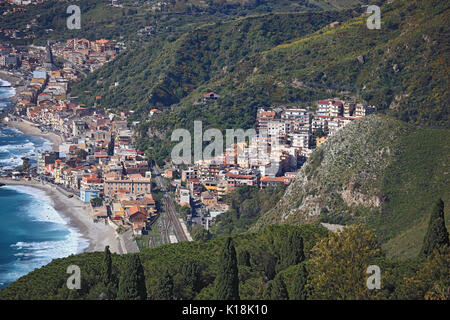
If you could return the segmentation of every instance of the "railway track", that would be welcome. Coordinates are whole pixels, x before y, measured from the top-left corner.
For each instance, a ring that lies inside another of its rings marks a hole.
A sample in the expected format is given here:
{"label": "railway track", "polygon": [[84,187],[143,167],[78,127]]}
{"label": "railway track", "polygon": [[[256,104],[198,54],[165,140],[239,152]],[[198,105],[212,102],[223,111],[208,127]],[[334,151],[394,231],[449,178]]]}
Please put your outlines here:
{"label": "railway track", "polygon": [[162,221],[164,233],[164,239],[166,243],[170,243],[170,231],[172,231],[176,237],[178,242],[185,241],[189,241],[189,239],[185,233],[178,218],[178,216],[173,203],[172,203],[168,189],[160,175],[160,169],[155,165],[154,170],[155,174],[156,172],[155,180],[157,184],[164,193],[163,199],[164,207],[164,214],[160,215],[163,217]]}

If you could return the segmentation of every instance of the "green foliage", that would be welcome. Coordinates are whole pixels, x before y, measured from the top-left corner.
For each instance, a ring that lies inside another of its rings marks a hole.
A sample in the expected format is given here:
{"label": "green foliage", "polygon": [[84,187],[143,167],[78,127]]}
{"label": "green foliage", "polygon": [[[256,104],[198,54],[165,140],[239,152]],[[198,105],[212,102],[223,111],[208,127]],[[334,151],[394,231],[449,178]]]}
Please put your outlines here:
{"label": "green foliage", "polygon": [[121,275],[120,277],[117,298],[119,300],[145,300],[147,297],[145,285],[145,280],[144,271],[140,260],[138,255],[134,254],[127,257],[125,262],[124,267],[121,271]]}
{"label": "green foliage", "polygon": [[181,268],[181,272],[176,275],[175,277],[179,275],[177,287],[179,293],[176,299],[190,300],[194,299],[199,292],[201,288],[201,269],[199,264],[195,260],[191,260],[183,264]]}
{"label": "green foliage", "polygon": [[382,255],[381,249],[378,244],[374,233],[368,230],[362,225],[355,225],[346,228],[342,232],[330,234],[328,238],[322,240],[317,243],[313,250],[314,255],[308,263],[310,272],[307,286],[312,292],[311,294],[313,299],[329,299],[333,300],[350,299],[372,299],[377,297],[377,293],[366,288],[366,270],[369,265],[376,265],[378,260]]}
{"label": "green foliage", "polygon": [[277,275],[274,280],[271,281],[272,285],[268,285],[267,293],[270,300],[288,300],[288,294],[285,283],[280,275]]}
{"label": "green foliage", "polygon": [[399,299],[415,299],[438,300],[448,300],[450,297],[450,246],[444,246],[439,250],[435,249],[432,255],[431,255],[421,264],[419,269],[413,275],[405,276],[403,280],[399,285],[397,290]]}
{"label": "green foliage", "polygon": [[[327,298],[339,298],[432,299],[448,299],[448,246],[426,260],[392,261],[386,260],[381,253],[372,233],[365,231],[363,227],[353,228],[338,234],[329,233],[322,227],[311,225],[294,226],[282,225],[275,225],[266,228],[257,233],[249,233],[232,236],[239,257],[244,250],[250,254],[249,266],[246,253],[237,267],[239,282],[239,295],[241,299],[282,298],[298,299]],[[112,267],[111,274],[112,278],[123,278],[130,274],[130,263],[133,256],[140,256],[146,279],[141,278],[140,283],[144,283],[150,299],[166,298],[181,299],[216,299],[216,283],[223,274],[222,254],[228,241],[226,237],[218,237],[206,242],[183,242],[144,250],[138,254],[122,255],[111,254]],[[105,253],[96,252],[82,254],[54,260],[49,264],[19,279],[0,291],[0,299],[110,299],[115,296],[104,295],[108,289],[103,282],[104,266],[108,260]],[[282,243],[294,229],[298,229],[304,242],[305,261],[297,265],[292,265],[275,273],[270,280],[265,274],[264,260],[273,259],[272,270],[280,256],[277,253]],[[365,269],[368,263],[379,265],[382,271],[382,290],[375,294],[365,295]],[[69,290],[66,286],[67,276],[66,269],[71,264],[80,266],[82,283],[81,290]]]}
{"label": "green foliage", "polygon": [[444,210],[444,202],[440,198],[435,204],[432,209],[428,229],[424,239],[424,241],[421,253],[425,256],[430,256],[436,248],[438,250],[450,244],[449,239],[449,234],[445,225]]}
{"label": "green foliage", "polygon": [[297,272],[295,275],[292,293],[290,296],[290,300],[306,300],[307,296],[307,293],[306,286],[308,274],[304,263],[302,263],[299,267]]}
{"label": "green foliage", "polygon": [[232,238],[230,236],[226,241],[226,243],[221,255],[219,262],[219,272],[216,279],[216,298],[219,300],[239,300],[239,283],[237,262],[235,249]]}
{"label": "green foliage", "polygon": [[156,291],[155,292],[154,299],[159,300],[169,300],[173,299],[173,293],[174,285],[172,276],[169,274],[167,270],[166,270],[163,275],[163,276],[159,278],[157,285]]}
{"label": "green foliage", "polygon": [[102,299],[107,299],[112,300],[116,298],[117,292],[118,280],[117,276],[113,272],[113,267],[111,253],[108,246],[105,247],[103,262],[101,272],[101,282],[89,293],[89,297],[102,297]]}
{"label": "green foliage", "polygon": [[[284,223],[295,224],[316,221],[345,225],[360,221],[374,229],[389,258],[411,258],[419,254],[428,225],[429,217],[426,213],[433,204],[434,199],[442,198],[444,202],[449,201],[450,189],[449,176],[442,173],[447,171],[447,161],[450,145],[444,141],[450,141],[450,131],[446,129],[424,129],[381,115],[370,115],[348,125],[314,151],[286,193],[273,209],[263,214],[250,230],[273,223]],[[450,217],[448,213],[445,217],[448,225]]]}
{"label": "green foliage", "polygon": [[289,234],[286,240],[284,240],[282,245],[280,248],[280,259],[278,269],[284,269],[289,266],[298,264],[302,262],[305,258],[303,248],[303,240],[301,234],[298,230],[294,229]]}
{"label": "green foliage", "polygon": [[250,253],[246,250],[241,250],[243,251],[239,251],[238,254],[237,259],[239,267],[240,266],[246,266],[250,267]]}
{"label": "green foliage", "polygon": [[215,223],[211,229],[214,234],[224,234],[241,233],[246,231],[256,222],[259,217],[274,207],[275,205],[283,195],[286,187],[285,186],[269,187],[265,189],[260,189],[248,186],[241,186],[234,190],[226,196],[225,202],[230,205],[230,209],[226,212],[218,216]]}
{"label": "green foliage", "polygon": [[109,249],[109,246],[106,246],[104,252],[104,258],[102,272],[101,277],[104,284],[106,285],[112,282],[112,264],[111,253]]}
{"label": "green foliage", "polygon": [[194,232],[192,236],[195,241],[207,241],[212,239],[213,237],[209,230],[204,230],[203,227],[195,232]]}

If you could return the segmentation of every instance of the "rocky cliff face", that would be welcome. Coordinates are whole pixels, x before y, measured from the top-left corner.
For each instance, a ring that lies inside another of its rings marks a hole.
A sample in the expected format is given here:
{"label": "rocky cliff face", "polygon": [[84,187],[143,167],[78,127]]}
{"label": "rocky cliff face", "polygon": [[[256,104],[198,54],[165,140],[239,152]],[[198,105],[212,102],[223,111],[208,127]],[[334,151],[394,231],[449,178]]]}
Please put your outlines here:
{"label": "rocky cliff face", "polygon": [[358,212],[378,212],[385,198],[381,188],[386,168],[395,156],[399,138],[411,130],[409,126],[383,116],[373,115],[349,124],[328,140],[318,148],[300,171],[282,199],[274,209],[267,214],[259,221],[258,226],[273,223],[301,223],[317,221],[336,223],[344,223],[352,220]]}

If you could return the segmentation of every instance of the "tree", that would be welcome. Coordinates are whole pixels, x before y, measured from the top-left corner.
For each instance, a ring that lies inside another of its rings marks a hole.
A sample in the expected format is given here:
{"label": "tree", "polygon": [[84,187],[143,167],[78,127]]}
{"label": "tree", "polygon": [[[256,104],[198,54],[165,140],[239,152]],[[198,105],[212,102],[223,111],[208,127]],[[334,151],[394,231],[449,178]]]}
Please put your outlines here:
{"label": "tree", "polygon": [[200,276],[201,272],[199,264],[193,260],[189,260],[182,264],[180,272],[174,277],[174,294],[176,291],[175,297],[186,300],[193,300],[201,288],[201,278]]}
{"label": "tree", "polygon": [[95,207],[101,207],[103,204],[103,200],[101,198],[97,197],[91,200],[91,202],[92,206]]}
{"label": "tree", "polygon": [[195,293],[199,292],[201,286],[200,271],[201,273],[200,267],[197,262],[193,261],[188,261],[187,263],[183,264],[181,272],[184,278],[184,286],[186,290],[190,293],[192,293],[191,298],[191,299],[195,297]]}
{"label": "tree", "polygon": [[278,270],[282,270],[292,265],[296,265],[302,262],[305,258],[304,254],[304,250],[303,239],[298,229],[293,229],[288,235],[287,239],[283,240],[280,251],[280,260]]}
{"label": "tree", "polygon": [[296,274],[294,280],[292,295],[290,298],[292,300],[306,300],[307,296],[306,286],[307,280],[307,271],[304,263],[303,263],[299,265],[299,267],[298,271]]}
{"label": "tree", "polygon": [[211,240],[213,236],[209,230],[206,230],[202,228],[201,230],[195,231],[191,234],[193,234],[193,239],[196,241],[206,241]]}
{"label": "tree", "polygon": [[398,299],[409,300],[417,300],[421,299],[430,300],[450,300],[450,246],[444,246],[443,248],[434,250],[433,254],[423,261],[421,266],[414,275],[408,277],[404,277],[403,282],[399,285],[398,294]]}
{"label": "tree", "polygon": [[157,300],[172,300],[173,298],[173,293],[174,285],[172,276],[170,274],[167,269],[166,269],[163,274],[158,280],[154,298]]}
{"label": "tree", "polygon": [[138,255],[134,254],[126,259],[124,267],[122,270],[119,282],[119,285],[117,297],[118,300],[145,300],[147,296],[146,292],[144,271]]}
{"label": "tree", "polygon": [[216,293],[216,299],[221,300],[239,300],[239,283],[237,262],[235,249],[232,238],[228,237],[226,241],[225,247],[223,249],[219,262],[219,269],[218,274],[216,280]]}
{"label": "tree", "polygon": [[423,245],[422,249],[421,254],[427,257],[431,255],[434,249],[439,249],[446,245],[449,245],[449,235],[445,224],[444,211],[444,202],[440,198],[433,207],[430,218],[428,229],[424,239]]}
{"label": "tree", "polygon": [[111,253],[109,249],[109,246],[106,246],[104,252],[104,256],[102,268],[101,278],[104,285],[107,286],[112,282],[112,266]]}
{"label": "tree", "polygon": [[281,274],[278,274],[272,282],[273,282],[270,293],[270,300],[288,300],[288,294],[285,283],[284,282],[282,278]]}
{"label": "tree", "polygon": [[308,268],[310,274],[308,278],[307,289],[313,299],[319,299],[334,300],[345,299],[356,300],[372,298],[377,295],[377,290],[368,290],[366,283],[368,276],[366,272],[369,265],[376,265],[383,256],[374,232],[366,229],[364,225],[360,224],[355,224],[336,233],[330,233],[328,237],[317,242],[312,251],[308,264],[311,268]]}
{"label": "tree", "polygon": [[74,153],[83,160],[85,160],[88,154],[84,149],[79,149]]}
{"label": "tree", "polygon": [[112,264],[111,253],[108,246],[106,246],[104,252],[103,260],[102,265],[100,272],[100,281],[93,286],[89,291],[88,299],[102,300],[107,299],[115,299],[117,294],[117,285],[116,278],[113,274],[112,269]]}
{"label": "tree", "polygon": [[250,267],[251,266],[250,261],[250,254],[247,250],[243,250],[239,252],[238,257],[238,265],[246,266]]}
{"label": "tree", "polygon": [[263,296],[263,300],[270,300],[271,298],[271,294],[273,285],[273,281],[269,281],[264,288]]}

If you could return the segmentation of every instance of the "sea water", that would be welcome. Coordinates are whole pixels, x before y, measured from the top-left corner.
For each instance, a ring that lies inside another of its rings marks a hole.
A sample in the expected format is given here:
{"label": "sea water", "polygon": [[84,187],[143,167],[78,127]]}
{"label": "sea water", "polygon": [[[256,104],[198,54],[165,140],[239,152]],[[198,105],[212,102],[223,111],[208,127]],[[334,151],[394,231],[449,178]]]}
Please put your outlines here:
{"label": "sea water", "polygon": [[[43,190],[29,186],[2,186],[0,190],[0,289],[24,275],[49,263],[52,259],[64,257],[84,251],[88,245],[76,229],[72,228],[65,219],[61,217],[53,207],[52,201]],[[22,157],[30,158],[30,163],[35,164],[38,151],[51,149],[51,143],[43,138],[27,136],[15,129],[9,128],[0,124],[0,172],[9,169],[13,169],[22,164]],[[0,109],[7,107],[10,102],[9,98],[14,94],[14,88],[0,88]]]}

